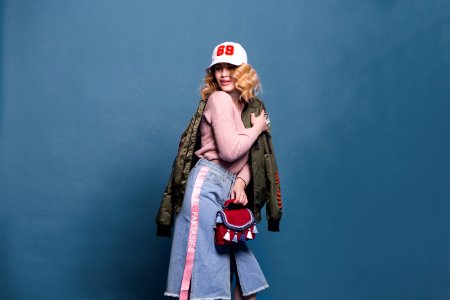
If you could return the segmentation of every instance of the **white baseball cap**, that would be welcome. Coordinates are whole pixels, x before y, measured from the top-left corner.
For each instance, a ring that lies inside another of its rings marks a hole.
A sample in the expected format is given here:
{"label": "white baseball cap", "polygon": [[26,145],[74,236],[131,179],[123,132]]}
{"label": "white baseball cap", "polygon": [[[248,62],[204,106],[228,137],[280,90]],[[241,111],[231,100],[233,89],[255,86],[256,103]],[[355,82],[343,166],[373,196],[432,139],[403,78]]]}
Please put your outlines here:
{"label": "white baseball cap", "polygon": [[213,51],[212,56],[212,61],[209,67],[219,63],[228,63],[234,65],[239,66],[247,62],[247,55],[245,50],[239,43],[229,42],[225,42],[216,46]]}

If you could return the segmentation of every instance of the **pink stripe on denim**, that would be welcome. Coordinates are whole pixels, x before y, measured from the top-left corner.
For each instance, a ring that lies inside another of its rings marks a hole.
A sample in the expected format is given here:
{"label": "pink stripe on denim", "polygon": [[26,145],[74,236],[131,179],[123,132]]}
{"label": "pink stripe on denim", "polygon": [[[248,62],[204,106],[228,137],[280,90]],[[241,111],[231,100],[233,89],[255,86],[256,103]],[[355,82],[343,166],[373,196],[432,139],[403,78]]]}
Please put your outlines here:
{"label": "pink stripe on denim", "polygon": [[182,281],[180,293],[180,300],[187,300],[189,295],[190,282],[191,280],[194,262],[196,248],[197,238],[199,219],[199,203],[201,190],[204,180],[209,169],[208,167],[202,167],[199,172],[195,181],[193,191],[191,198],[191,213],[189,235],[188,239],[186,259],[184,271]]}

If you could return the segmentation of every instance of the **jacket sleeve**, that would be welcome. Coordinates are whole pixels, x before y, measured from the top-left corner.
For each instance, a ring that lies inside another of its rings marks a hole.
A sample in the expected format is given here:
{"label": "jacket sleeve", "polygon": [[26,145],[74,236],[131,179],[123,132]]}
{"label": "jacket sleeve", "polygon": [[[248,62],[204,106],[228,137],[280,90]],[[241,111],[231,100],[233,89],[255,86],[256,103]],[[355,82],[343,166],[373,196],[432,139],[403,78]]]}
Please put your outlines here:
{"label": "jacket sleeve", "polygon": [[171,174],[168,181],[167,185],[162,197],[160,207],[156,217],[157,229],[157,236],[167,237],[171,237],[171,230],[173,221],[174,207],[177,195],[177,186],[175,182],[180,182],[181,178],[176,178],[182,176],[181,172],[179,170],[179,165],[182,163],[181,158],[184,153],[184,144],[187,143],[188,136],[188,132],[193,120],[191,120],[188,126],[182,134],[179,143],[178,148],[178,152],[173,162]]}
{"label": "jacket sleeve", "polygon": [[156,218],[157,228],[157,236],[167,237],[171,237],[171,230],[173,218],[172,192],[173,170],[163,195],[158,213]]}
{"label": "jacket sleeve", "polygon": [[201,121],[206,101],[202,100],[199,103],[196,114],[191,119],[191,120],[181,136],[178,147],[177,155],[172,166],[172,171],[165,190],[163,194],[159,210],[156,217],[157,229],[157,236],[171,237],[171,230],[175,214],[181,207],[187,179],[192,166],[195,148],[197,144],[198,132],[199,125]]}
{"label": "jacket sleeve", "polygon": [[279,231],[279,226],[282,215],[282,207],[281,190],[278,169],[275,157],[274,149],[271,137],[270,128],[267,132],[263,133],[264,137],[263,141],[264,147],[264,162],[266,173],[266,188],[267,196],[266,211],[266,215],[268,222],[268,231]]}
{"label": "jacket sleeve", "polygon": [[275,156],[273,150],[273,146],[269,138],[267,142],[269,148],[273,152],[264,154],[265,161],[266,175],[267,173],[266,181],[267,191],[268,197],[266,207],[266,214],[268,221],[268,231],[279,231],[279,225],[282,215],[282,204],[280,183],[277,164],[276,163]]}

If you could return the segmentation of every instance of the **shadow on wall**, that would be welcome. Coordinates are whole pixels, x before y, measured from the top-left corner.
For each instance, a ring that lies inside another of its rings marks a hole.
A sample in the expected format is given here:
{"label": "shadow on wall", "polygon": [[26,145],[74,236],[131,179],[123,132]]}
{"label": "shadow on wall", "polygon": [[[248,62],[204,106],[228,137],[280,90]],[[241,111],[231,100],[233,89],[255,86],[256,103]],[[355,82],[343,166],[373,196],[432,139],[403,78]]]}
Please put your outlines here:
{"label": "shadow on wall", "polygon": [[4,46],[3,44],[4,42],[5,29],[4,28],[5,19],[4,6],[4,1],[0,0],[0,136],[1,138],[2,128],[3,128],[2,123],[2,111],[3,113],[2,105],[4,94],[3,80],[4,60],[3,50]]}
{"label": "shadow on wall", "polygon": [[85,247],[85,253],[80,253],[75,257],[79,258],[76,283],[79,289],[88,297],[95,299],[167,299],[163,295],[165,289],[171,241],[169,238],[161,238],[156,236],[156,226],[154,221],[164,185],[161,181],[162,175],[156,170],[157,162],[150,162],[145,165],[128,161],[128,166],[113,166],[105,172],[104,181],[102,185],[106,192],[94,194],[90,201],[92,205],[86,215],[81,235],[85,235],[84,243]]}
{"label": "shadow on wall", "polygon": [[[8,237],[9,228],[8,224],[9,220],[4,204],[0,203],[2,208],[0,210],[0,280],[0,299],[13,299],[12,281],[11,278],[9,262],[9,235]],[[2,111],[3,113],[2,105],[4,94],[3,81],[4,57],[3,59],[4,23],[4,1],[0,0],[0,144],[1,146],[2,120]]]}
{"label": "shadow on wall", "polygon": [[12,274],[9,272],[12,270],[10,266],[9,243],[9,239],[12,238],[8,235],[9,229],[9,225],[8,216],[4,214],[4,210],[0,215],[0,277],[0,299],[16,299],[14,295],[12,277],[11,279]]}

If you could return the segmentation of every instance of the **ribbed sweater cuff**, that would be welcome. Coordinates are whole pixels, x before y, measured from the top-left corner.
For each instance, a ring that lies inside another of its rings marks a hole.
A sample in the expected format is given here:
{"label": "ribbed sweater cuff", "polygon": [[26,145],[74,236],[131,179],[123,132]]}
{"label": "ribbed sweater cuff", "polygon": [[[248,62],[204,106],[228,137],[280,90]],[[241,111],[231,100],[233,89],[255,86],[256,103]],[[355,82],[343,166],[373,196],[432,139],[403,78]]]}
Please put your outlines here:
{"label": "ribbed sweater cuff", "polygon": [[279,229],[279,223],[281,222],[273,220],[268,220],[268,231],[277,232],[281,231]]}
{"label": "ribbed sweater cuff", "polygon": [[166,237],[171,237],[171,228],[170,226],[158,225],[157,228],[157,236]]}

